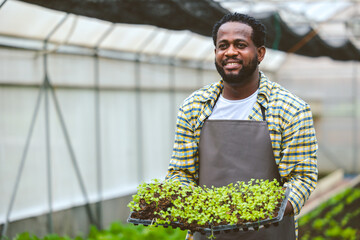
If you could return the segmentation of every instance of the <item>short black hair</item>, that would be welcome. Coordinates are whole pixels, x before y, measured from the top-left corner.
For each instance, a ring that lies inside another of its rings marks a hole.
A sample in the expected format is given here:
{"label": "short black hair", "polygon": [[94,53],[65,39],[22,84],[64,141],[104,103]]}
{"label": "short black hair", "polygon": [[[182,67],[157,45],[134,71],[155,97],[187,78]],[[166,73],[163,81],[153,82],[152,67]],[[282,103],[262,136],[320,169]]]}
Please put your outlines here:
{"label": "short black hair", "polygon": [[243,23],[248,25],[253,29],[251,38],[257,48],[265,45],[266,32],[266,28],[265,27],[261,22],[254,18],[250,16],[243,14],[235,12],[236,13],[229,13],[224,16],[217,22],[215,24],[213,28],[212,35],[214,44],[216,47],[217,35],[218,31],[221,26],[222,25],[228,22],[238,22]]}

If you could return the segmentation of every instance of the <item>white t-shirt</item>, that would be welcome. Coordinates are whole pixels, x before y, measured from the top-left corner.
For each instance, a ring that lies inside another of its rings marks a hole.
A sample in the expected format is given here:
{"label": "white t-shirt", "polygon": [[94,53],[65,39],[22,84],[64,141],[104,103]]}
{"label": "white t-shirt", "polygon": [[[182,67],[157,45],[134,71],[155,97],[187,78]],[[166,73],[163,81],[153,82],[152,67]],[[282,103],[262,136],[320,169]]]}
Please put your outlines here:
{"label": "white t-shirt", "polygon": [[247,120],[250,113],[257,99],[258,91],[258,90],[255,92],[250,96],[244,99],[238,100],[230,100],[226,99],[220,94],[219,98],[215,105],[212,113],[209,117],[208,119],[214,119],[243,120]]}

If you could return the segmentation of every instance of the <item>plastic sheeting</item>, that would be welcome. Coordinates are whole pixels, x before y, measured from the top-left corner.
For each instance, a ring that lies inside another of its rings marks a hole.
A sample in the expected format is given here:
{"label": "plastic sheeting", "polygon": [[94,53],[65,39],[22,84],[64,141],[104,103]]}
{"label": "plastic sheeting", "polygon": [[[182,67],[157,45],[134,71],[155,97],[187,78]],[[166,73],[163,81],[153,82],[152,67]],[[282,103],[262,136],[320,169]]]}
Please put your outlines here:
{"label": "plastic sheeting", "polygon": [[[219,4],[210,0],[188,1],[174,0],[130,1],[126,0],[110,1],[112,0],[94,1],[71,0],[61,1],[23,0],[22,1],[70,13],[99,19],[115,23],[147,24],[174,30],[183,30],[187,29],[193,32],[206,36],[211,36],[213,24],[223,16],[228,10],[224,8]],[[248,13],[255,16],[266,25],[269,37],[266,47],[287,52],[292,52],[303,55],[312,57],[327,56],[336,60],[360,60],[360,50],[346,38],[344,44],[336,47],[332,46],[320,37],[316,30],[309,25],[309,30],[303,34],[296,33],[280,16],[277,12],[272,12],[264,15],[261,11]],[[312,9],[320,8],[322,14],[317,14],[319,20],[327,18],[337,12],[338,8],[335,4],[326,4],[326,2],[317,6]],[[318,10],[309,14],[315,15]],[[301,6],[297,5],[296,9],[301,9]]]}
{"label": "plastic sheeting", "polygon": [[[175,59],[198,62],[202,68],[204,64],[213,68],[214,48],[211,38],[197,34],[187,30],[177,31],[173,30],[169,30],[148,25],[128,24],[112,24],[102,20],[69,14],[17,1],[8,1],[0,11],[0,44],[6,46],[42,50],[46,38],[51,44],[48,48],[51,52],[62,50],[63,46],[73,46],[91,49],[86,54],[93,54],[95,49],[113,51],[125,53],[146,55],[152,57],[165,58],[167,62]],[[269,50],[265,59],[262,63],[262,69],[272,71],[278,69],[285,58],[285,54],[279,51],[273,51]],[[71,53],[81,53],[82,49],[76,49]],[[48,40],[48,36],[56,27],[56,30]],[[20,13],[22,18],[17,18]]]}
{"label": "plastic sheeting", "polygon": [[[48,55],[47,71],[51,82],[54,86],[61,112],[89,201],[94,202],[118,197],[133,193],[140,182],[158,178],[164,178],[167,171],[173,143],[176,114],[179,105],[192,91],[219,78],[216,72],[212,70],[199,72],[192,68],[178,68],[167,65],[136,62],[105,58],[99,58],[98,68],[94,67],[94,56],[81,56],[54,53]],[[22,173],[18,175],[25,150],[25,143],[30,130],[31,123],[39,92],[39,87],[44,78],[43,56],[37,57],[37,51],[8,49],[0,48],[0,111],[2,115],[0,122],[0,208],[0,224],[7,220],[7,214],[12,195],[16,190],[16,198],[8,220],[12,221],[49,212],[49,193],[52,197],[52,210],[55,211],[88,203],[80,187],[80,182],[76,173],[52,95],[48,92],[49,115],[46,114],[45,96],[43,92],[24,163]],[[99,72],[100,102],[99,100],[100,135],[98,140],[96,135],[95,80],[95,69]],[[101,141],[101,176],[98,176],[97,149],[97,140]],[[49,118],[49,130],[47,133],[45,116]],[[47,155],[47,143],[50,144],[50,159]],[[20,177],[18,189],[14,187],[18,176]],[[50,136],[48,143],[45,136],[48,132]],[[98,184],[102,184],[100,194]],[[140,75],[134,75],[135,69]],[[49,183],[52,192],[48,192]],[[48,159],[51,163],[47,169]]]}

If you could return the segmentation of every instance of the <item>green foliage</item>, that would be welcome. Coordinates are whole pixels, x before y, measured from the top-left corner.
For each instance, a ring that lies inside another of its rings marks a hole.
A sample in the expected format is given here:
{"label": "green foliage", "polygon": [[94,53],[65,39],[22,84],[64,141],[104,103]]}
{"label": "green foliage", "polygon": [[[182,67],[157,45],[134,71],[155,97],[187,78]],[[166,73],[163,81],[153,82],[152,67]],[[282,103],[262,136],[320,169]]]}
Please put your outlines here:
{"label": "green foliage", "polygon": [[[45,236],[42,238],[40,238],[35,235],[31,235],[31,234],[27,232],[24,232],[19,234],[13,239],[16,240],[72,240],[72,238],[71,238],[67,236],[59,236],[56,234],[49,234]],[[81,237],[77,237],[73,240],[83,240],[83,238]]]}
{"label": "green foliage", "polygon": [[184,239],[186,235],[186,232],[179,230],[169,229],[161,227],[150,227],[130,225],[123,225],[119,223],[112,223],[109,229],[100,231],[93,227],[89,235],[89,240],[142,240],[148,239],[171,240]]}
{"label": "green foliage", "polygon": [[360,208],[358,208],[358,209],[352,212],[347,213],[344,217],[341,222],[341,226],[346,226],[349,222],[349,221],[355,217],[360,215]]}
{"label": "green foliage", "polygon": [[310,233],[309,232],[305,233],[302,237],[301,240],[311,240],[310,235]]}
{"label": "green foliage", "polygon": [[356,230],[349,227],[345,229],[341,232],[341,236],[343,239],[350,240],[356,240],[357,236],[356,237],[357,232]]}
{"label": "green foliage", "polygon": [[184,240],[187,232],[176,229],[159,227],[155,227],[135,226],[131,224],[127,224],[125,225],[117,222],[113,222],[108,229],[103,230],[99,230],[94,226],[91,227],[87,238],[79,236],[72,238],[65,236],[59,236],[55,234],[51,234],[47,235],[42,238],[32,235],[27,232],[22,233],[17,235],[13,240],[148,240],[152,239],[161,240]]}
{"label": "green foliage", "polygon": [[313,222],[312,226],[314,229],[319,230],[323,229],[323,228],[327,223],[328,222],[324,219],[317,219]]}
{"label": "green foliage", "polygon": [[317,236],[312,239],[313,240],[327,240],[323,237],[321,236]]}
{"label": "green foliage", "polygon": [[[195,224],[199,226],[234,224],[239,224],[250,221],[256,221],[273,218],[276,209],[284,196],[285,189],[275,180],[271,181],[267,180],[252,180],[247,183],[243,182],[239,182],[222,187],[203,187],[185,186],[176,181],[170,181],[162,183],[158,180],[151,183],[142,183],[138,188],[137,194],[133,195],[133,199],[128,205],[131,211],[140,212],[145,211],[150,205],[158,207],[154,211],[153,219],[155,220],[155,224],[169,224],[172,222],[177,222],[189,224]],[[165,200],[171,203],[166,205],[162,204]]]}
{"label": "green foliage", "polygon": [[[299,221],[299,240],[319,239],[336,240],[340,239],[347,240],[353,240],[360,239],[360,224],[358,228],[354,227],[354,223],[358,223],[360,215],[360,208],[357,207],[360,201],[360,188],[349,188],[338,194],[319,206],[318,208],[300,218]],[[346,212],[348,208],[357,210],[354,211]],[[302,230],[306,228],[306,232]]]}

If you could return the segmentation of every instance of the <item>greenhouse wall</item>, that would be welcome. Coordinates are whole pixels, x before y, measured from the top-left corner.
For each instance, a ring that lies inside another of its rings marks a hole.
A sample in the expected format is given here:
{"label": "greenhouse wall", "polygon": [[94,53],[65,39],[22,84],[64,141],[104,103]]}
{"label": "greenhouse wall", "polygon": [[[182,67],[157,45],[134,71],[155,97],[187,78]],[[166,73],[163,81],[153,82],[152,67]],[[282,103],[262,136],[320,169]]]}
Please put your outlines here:
{"label": "greenhouse wall", "polygon": [[[89,203],[126,197],[135,192],[138,184],[142,181],[165,177],[172,149],[177,111],[182,101],[195,89],[220,79],[214,69],[203,69],[171,64],[158,64],[140,61],[130,61],[119,58],[97,57],[82,54],[50,53],[45,54],[38,51],[0,48],[0,111],[2,116],[0,120],[0,182],[0,223],[9,222],[83,205]],[[46,75],[54,91],[49,88],[41,89]]]}
{"label": "greenhouse wall", "polygon": [[311,106],[315,122],[316,133],[319,145],[318,156],[318,164],[320,173],[328,173],[340,168],[344,169],[346,174],[354,174],[360,172],[360,129],[360,63],[355,61],[335,61],[328,58],[308,58],[293,54],[289,54],[285,64],[278,70],[276,74],[278,82],[308,102]]}

